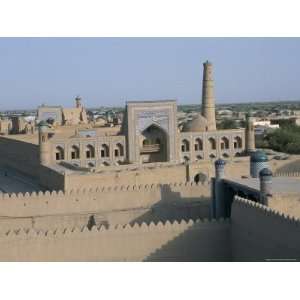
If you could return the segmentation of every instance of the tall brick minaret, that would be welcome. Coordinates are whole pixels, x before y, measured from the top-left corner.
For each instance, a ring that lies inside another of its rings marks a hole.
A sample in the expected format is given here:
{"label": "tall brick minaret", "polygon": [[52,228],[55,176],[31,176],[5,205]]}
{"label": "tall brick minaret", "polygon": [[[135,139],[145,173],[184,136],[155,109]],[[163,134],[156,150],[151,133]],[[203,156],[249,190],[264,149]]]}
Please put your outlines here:
{"label": "tall brick minaret", "polygon": [[208,129],[209,131],[214,130],[216,130],[215,106],[214,91],[214,85],[212,73],[212,69],[213,67],[211,62],[207,61],[202,65],[204,66],[203,75],[202,97],[202,115],[207,119],[208,125]]}

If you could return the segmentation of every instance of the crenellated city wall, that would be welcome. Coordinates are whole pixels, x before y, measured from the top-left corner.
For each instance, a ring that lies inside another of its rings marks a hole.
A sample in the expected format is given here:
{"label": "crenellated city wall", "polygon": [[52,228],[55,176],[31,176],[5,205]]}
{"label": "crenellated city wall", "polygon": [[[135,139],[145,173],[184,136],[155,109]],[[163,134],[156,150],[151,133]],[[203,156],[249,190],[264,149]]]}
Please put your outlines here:
{"label": "crenellated city wall", "polygon": [[266,206],[236,196],[232,204],[231,223],[231,235],[232,255],[234,260],[239,261],[253,261],[276,260],[300,260],[300,219],[290,216]]}
{"label": "crenellated city wall", "polygon": [[12,228],[32,228],[41,229],[45,228],[52,229],[58,226],[62,227],[81,226],[86,225],[92,215],[97,225],[103,223],[112,224],[124,224],[132,222],[139,222],[137,223],[165,220],[194,219],[199,218],[210,217],[210,207],[211,203],[210,194],[210,185],[207,183],[203,184],[187,183],[172,183],[173,184],[127,185],[94,188],[70,190],[66,192],[58,191],[35,192],[31,193],[5,194],[0,195],[0,232]]}
{"label": "crenellated city wall", "polygon": [[94,226],[91,231],[86,227],[67,228],[43,231],[37,231],[33,229],[22,230],[12,230],[0,235],[0,261],[227,261],[231,260],[229,240],[229,230],[230,224],[228,220],[205,220],[187,221],[183,220],[179,222],[152,223],[148,225],[145,223],[122,226],[98,227]]}

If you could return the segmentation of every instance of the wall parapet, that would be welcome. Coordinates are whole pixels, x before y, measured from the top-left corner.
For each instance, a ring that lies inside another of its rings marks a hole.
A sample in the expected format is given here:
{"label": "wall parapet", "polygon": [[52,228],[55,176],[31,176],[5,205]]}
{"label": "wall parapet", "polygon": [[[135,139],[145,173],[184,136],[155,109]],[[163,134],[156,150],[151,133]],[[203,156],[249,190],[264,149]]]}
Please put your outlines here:
{"label": "wall parapet", "polygon": [[284,222],[288,222],[297,226],[300,226],[300,219],[290,215],[284,213],[269,207],[253,201],[243,198],[239,196],[235,196],[234,199],[233,206],[245,207],[256,210],[258,212],[266,216],[272,216]]}
{"label": "wall parapet", "polygon": [[40,191],[36,192],[34,191],[30,193],[29,192],[23,193],[0,193],[0,200],[7,200],[16,199],[25,200],[29,198],[41,198],[46,197],[47,199],[52,197],[54,198],[58,197],[71,196],[78,196],[97,193],[118,192],[122,191],[123,192],[138,191],[145,192],[155,190],[160,190],[163,186],[176,187],[207,187],[211,184],[207,182],[202,183],[188,182],[170,182],[172,183],[160,184],[151,184],[129,185],[100,186],[95,188],[84,188],[72,189],[68,191],[57,190],[49,191]]}
{"label": "wall parapet", "polygon": [[52,238],[62,238],[70,236],[75,237],[89,236],[101,234],[125,234],[145,232],[175,231],[185,230],[195,225],[230,224],[230,219],[219,218],[221,219],[201,219],[191,220],[193,219],[177,221],[177,220],[172,222],[168,220],[164,222],[160,221],[156,223],[155,222],[145,223],[136,223],[130,224],[130,223],[123,225],[119,224],[112,226],[107,226],[103,225],[99,226],[93,226],[90,230],[88,226],[76,227],[69,227],[45,230],[39,230],[32,228],[27,228],[11,229],[0,235],[0,241],[4,241],[13,238],[11,239],[45,238],[43,239]]}
{"label": "wall parapet", "polygon": [[275,177],[300,177],[300,172],[276,172],[272,175]]}

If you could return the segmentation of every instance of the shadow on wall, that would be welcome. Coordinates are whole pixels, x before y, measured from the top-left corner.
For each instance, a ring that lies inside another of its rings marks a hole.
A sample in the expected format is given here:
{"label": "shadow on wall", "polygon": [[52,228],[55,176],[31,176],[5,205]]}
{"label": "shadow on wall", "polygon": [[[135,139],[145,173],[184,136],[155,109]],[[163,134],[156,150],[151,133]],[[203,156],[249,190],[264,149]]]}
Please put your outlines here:
{"label": "shadow on wall", "polygon": [[194,220],[200,218],[210,218],[211,199],[210,197],[200,196],[196,198],[194,197],[182,197],[181,193],[172,191],[169,185],[165,184],[161,186],[161,200],[150,207],[149,211],[135,219],[130,222],[130,224],[138,223],[139,224],[144,223],[148,224],[151,222],[156,222],[156,223],[160,221],[164,222],[168,220],[171,221],[187,220],[191,219]]}
{"label": "shadow on wall", "polygon": [[166,262],[170,261],[175,262],[212,262],[221,261],[223,262],[232,261],[232,256],[230,240],[230,226],[229,221],[214,221],[213,222],[209,221],[205,222],[198,222],[194,224],[178,236],[168,242],[144,259],[145,262],[162,261]]}
{"label": "shadow on wall", "polygon": [[22,141],[10,139],[11,138],[0,137],[0,163],[6,166],[16,169],[20,172],[29,176],[38,177],[39,173],[38,174],[39,168],[39,149],[38,145],[33,144]]}

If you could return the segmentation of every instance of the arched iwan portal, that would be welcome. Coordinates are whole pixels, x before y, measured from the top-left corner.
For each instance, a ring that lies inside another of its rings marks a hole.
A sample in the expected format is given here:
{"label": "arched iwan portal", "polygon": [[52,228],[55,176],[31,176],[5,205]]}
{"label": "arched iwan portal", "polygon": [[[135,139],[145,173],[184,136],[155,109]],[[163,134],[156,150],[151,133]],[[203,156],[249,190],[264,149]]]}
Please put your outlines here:
{"label": "arched iwan portal", "polygon": [[141,162],[144,163],[160,162],[164,162],[168,161],[167,154],[167,136],[163,129],[153,124],[147,128],[143,131],[140,137],[140,154]]}

